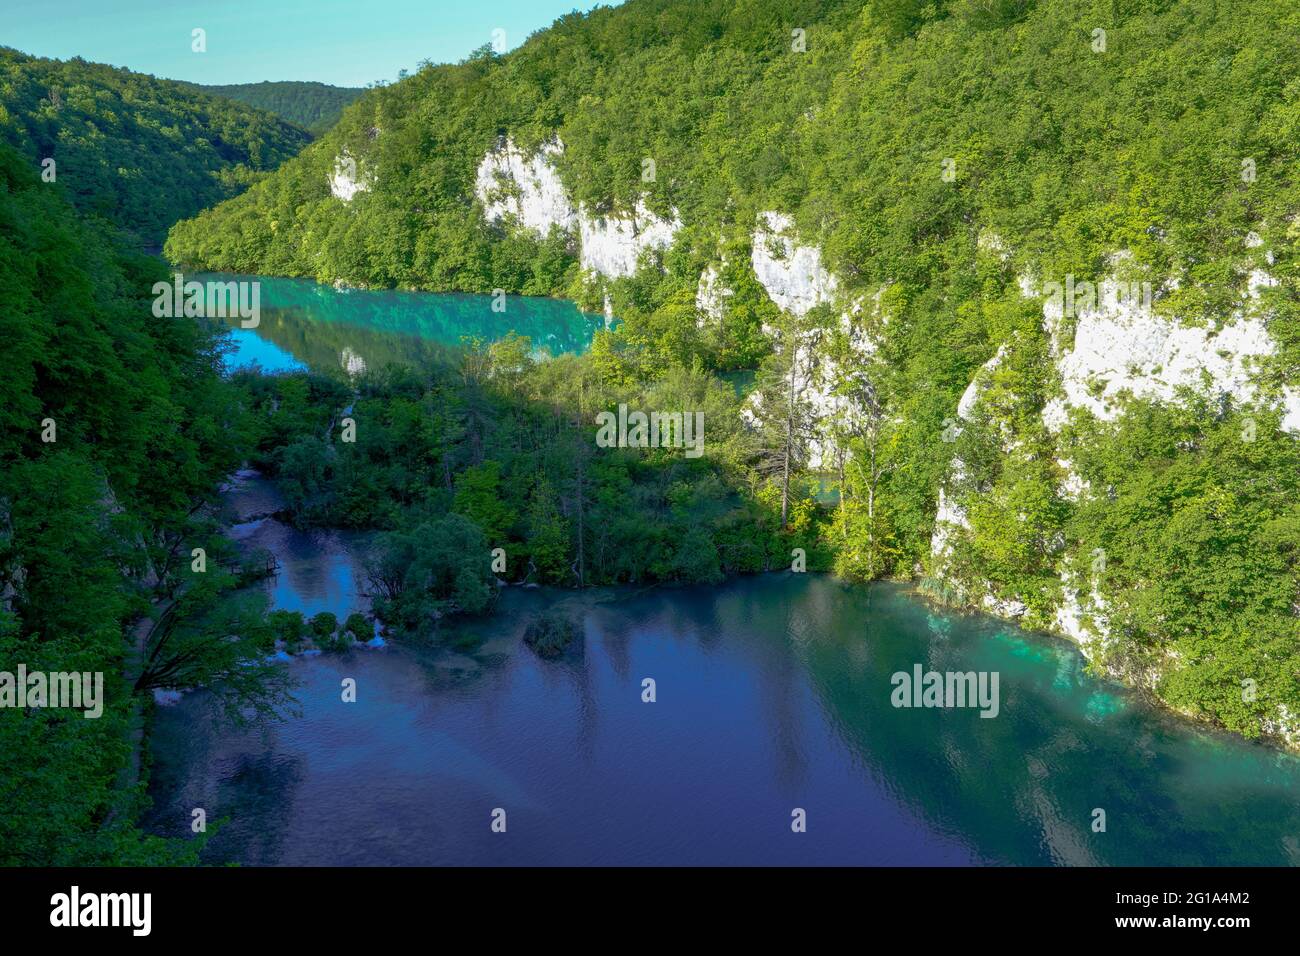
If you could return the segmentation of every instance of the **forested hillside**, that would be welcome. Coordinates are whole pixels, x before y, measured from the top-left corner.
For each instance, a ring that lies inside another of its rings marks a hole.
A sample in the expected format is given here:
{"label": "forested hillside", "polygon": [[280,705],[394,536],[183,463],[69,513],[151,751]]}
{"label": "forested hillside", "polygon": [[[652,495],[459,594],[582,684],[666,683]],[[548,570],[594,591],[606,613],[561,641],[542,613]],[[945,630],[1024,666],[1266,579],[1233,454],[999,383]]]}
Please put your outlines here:
{"label": "forested hillside", "polygon": [[388,286],[568,295],[620,318],[585,361],[604,388],[644,389],[674,368],[757,372],[744,413],[761,449],[747,462],[756,490],[773,490],[784,514],[801,474],[830,474],[840,493],[823,531],[843,575],[919,577],[948,597],[1074,636],[1098,665],[1150,688],[1178,709],[1249,733],[1296,734],[1300,700],[1300,511],[1295,430],[1300,424],[1295,142],[1300,124],[1300,8],[1265,0],[780,0],[633,0],[616,9],[566,16],[507,56],[484,49],[457,66],[430,67],[353,105],[328,135],[242,196],[173,228],[166,252],[183,264]]}
{"label": "forested hillside", "polygon": [[[217,486],[242,460],[245,429],[235,390],[221,375],[219,342],[214,330],[187,318],[158,320],[150,310],[150,289],[167,274],[164,263],[138,253],[133,240],[99,218],[77,215],[56,185],[44,183],[28,158],[0,145],[0,325],[6,344],[0,399],[0,671],[89,672],[103,675],[102,715],[87,718],[77,709],[16,705],[8,699],[0,723],[0,865],[170,862],[192,859],[196,848],[140,836],[134,824],[144,796],[137,731],[154,687],[212,687],[235,707],[263,708],[281,702],[282,675],[261,660],[256,602],[225,600],[246,572],[217,532]],[[203,547],[211,557],[204,574],[193,574],[191,547]]]}
{"label": "forested hillside", "polygon": [[263,111],[197,90],[191,86],[76,58],[66,61],[37,58],[0,46],[0,141],[13,147],[62,186],[80,211],[102,216],[138,234],[147,245],[160,245],[171,224],[219,201],[235,195],[262,174],[298,152],[311,138],[302,130]]}
{"label": "forested hillside", "polygon": [[323,133],[336,123],[343,109],[365,92],[360,88],[338,87],[317,82],[293,81],[266,81],[257,83],[222,85],[194,85],[198,90],[243,103],[268,112],[317,134]]}

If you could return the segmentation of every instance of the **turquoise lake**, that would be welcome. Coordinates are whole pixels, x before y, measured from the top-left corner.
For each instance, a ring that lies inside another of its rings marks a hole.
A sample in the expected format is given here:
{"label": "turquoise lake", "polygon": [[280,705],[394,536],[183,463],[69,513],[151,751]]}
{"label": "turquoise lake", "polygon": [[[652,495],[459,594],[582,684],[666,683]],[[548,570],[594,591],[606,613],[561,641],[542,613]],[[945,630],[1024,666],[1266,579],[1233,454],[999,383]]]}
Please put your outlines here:
{"label": "turquoise lake", "polygon": [[581,312],[574,303],[565,300],[505,295],[502,311],[493,311],[493,296],[382,290],[338,289],[309,280],[233,274],[207,273],[190,277],[199,281],[259,281],[260,315],[256,329],[241,328],[238,318],[228,320],[235,350],[226,360],[230,369],[257,364],[265,371],[276,372],[311,367],[319,370],[377,368],[389,362],[420,364],[443,360],[467,338],[496,341],[513,332],[530,338],[536,354],[584,353],[595,331],[605,326],[605,317]]}

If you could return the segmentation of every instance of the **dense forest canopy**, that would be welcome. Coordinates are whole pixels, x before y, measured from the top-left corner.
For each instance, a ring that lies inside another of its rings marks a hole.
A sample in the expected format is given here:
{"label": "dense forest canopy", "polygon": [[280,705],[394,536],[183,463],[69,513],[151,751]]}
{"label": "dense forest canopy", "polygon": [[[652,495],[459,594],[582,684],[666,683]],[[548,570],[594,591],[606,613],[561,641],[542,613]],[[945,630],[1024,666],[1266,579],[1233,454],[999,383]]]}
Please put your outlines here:
{"label": "dense forest canopy", "polygon": [[[969,263],[981,227],[1014,239],[1013,265],[1086,267],[1121,247],[1168,271],[1197,251],[1197,261],[1243,259],[1237,230],[1280,229],[1293,196],[1285,160],[1296,103],[1286,64],[1295,61],[1295,13],[1264,2],[975,2],[917,5],[918,15],[901,27],[903,4],[825,0],[681,3],[677,0],[634,0],[615,9],[565,17],[505,57],[486,49],[459,66],[431,66],[350,108],[337,128],[257,190],[202,222],[224,227],[201,235],[186,225],[174,231],[175,255],[203,254],[214,263],[387,284],[478,290],[513,286],[476,211],[468,207],[477,165],[502,132],[530,148],[557,134],[565,147],[559,170],[575,199],[598,211],[630,209],[644,191],[658,212],[681,211],[696,257],[712,253],[718,231],[733,222],[747,232],[755,209],[783,209],[822,242],[835,271],[856,287],[887,280],[909,289],[945,289],[952,262]],[[362,203],[332,203],[327,179],[344,148],[378,177]],[[1247,189],[1237,174],[1245,156],[1254,160],[1259,188]],[[1093,30],[1106,26],[1106,52],[1093,53]],[[804,31],[805,53],[792,52],[792,29]],[[642,163],[653,157],[658,175],[644,183]],[[945,158],[954,160],[955,181],[941,178]],[[291,240],[312,231],[311,250]]]}
{"label": "dense forest canopy", "polygon": [[195,87],[76,58],[64,61],[32,57],[0,46],[0,139],[37,163],[53,159],[53,173],[80,211],[102,216],[138,234],[147,245],[160,245],[172,223],[241,191],[258,176],[298,152],[311,138],[302,130],[265,112],[199,90]]}
{"label": "dense forest canopy", "polygon": [[266,81],[257,83],[218,85],[195,85],[195,88],[213,95],[237,101],[270,113],[306,129],[313,134],[323,133],[336,123],[344,108],[355,100],[365,91],[361,88],[339,87],[317,82],[303,81]]}
{"label": "dense forest canopy", "polygon": [[[168,275],[164,263],[137,251],[130,237],[98,217],[80,215],[27,158],[0,146],[0,322],[8,339],[0,456],[0,670],[94,672],[106,680],[103,715],[89,720],[76,710],[4,708],[0,723],[0,863],[192,863],[203,844],[149,838],[134,826],[144,803],[139,731],[156,691],[207,690],[233,720],[272,717],[293,707],[287,672],[271,655],[308,639],[328,651],[371,637],[373,624],[359,613],[344,622],[269,609],[264,592],[248,586],[267,570],[258,555],[241,555],[222,532],[221,487],[243,462],[276,477],[285,495],[285,519],[300,524],[378,530],[371,576],[376,611],[393,633],[426,639],[442,615],[490,611],[498,580],[569,585],[656,581],[719,581],[724,573],[784,566],[792,543],[818,554],[806,502],[783,530],[771,510],[746,495],[744,462],[751,451],[732,388],[701,372],[669,374],[646,394],[601,391],[579,358],[536,361],[529,341],[515,336],[434,355],[426,364],[383,367],[363,375],[222,373],[227,345],[219,326],[183,317],[159,319],[150,308],[151,289]],[[570,406],[616,399],[702,410],[713,425],[711,458],[693,461],[672,450],[600,449]],[[356,441],[340,440],[343,409],[360,424]],[[493,547],[509,553],[504,566],[491,567]]]}
{"label": "dense forest canopy", "polygon": [[[78,214],[55,184],[41,182],[37,165],[8,146],[0,146],[0,322],[6,341],[0,440],[0,670],[81,671],[104,674],[103,715],[87,720],[79,710],[7,707],[0,719],[0,864],[162,862],[189,859],[195,849],[141,837],[133,825],[143,795],[131,771],[140,704],[152,675],[171,668],[175,687],[230,681],[231,701],[273,700],[281,678],[250,660],[249,646],[208,616],[218,592],[230,588],[241,570],[213,532],[217,483],[241,461],[238,402],[220,372],[221,343],[214,330],[187,319],[157,321],[148,306],[151,284],[167,275],[163,262],[139,253],[132,238],[97,217]],[[187,574],[191,546],[207,546],[215,565],[199,584]]]}

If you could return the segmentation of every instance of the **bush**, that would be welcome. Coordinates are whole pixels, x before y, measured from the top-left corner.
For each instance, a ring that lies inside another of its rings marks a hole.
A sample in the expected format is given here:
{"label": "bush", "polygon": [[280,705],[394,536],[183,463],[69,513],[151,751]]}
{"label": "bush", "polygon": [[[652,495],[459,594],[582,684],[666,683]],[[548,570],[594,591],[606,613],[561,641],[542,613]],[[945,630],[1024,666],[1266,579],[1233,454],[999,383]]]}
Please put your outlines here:
{"label": "bush", "polygon": [[312,617],[309,624],[312,637],[316,646],[324,650],[334,649],[336,645],[335,634],[338,628],[338,619],[332,612],[320,612]]}
{"label": "bush", "polygon": [[284,642],[286,650],[292,653],[298,649],[307,632],[307,624],[302,614],[296,611],[274,610],[267,615],[267,624],[271,627],[276,640]]}
{"label": "bush", "polygon": [[422,522],[409,532],[397,531],[382,535],[369,570],[369,579],[375,593],[374,608],[377,616],[409,632],[420,632],[446,613],[481,613],[489,609],[496,597],[496,588],[491,571],[487,542],[477,524],[459,515],[451,514],[437,520]]}
{"label": "bush", "polygon": [[340,637],[345,641],[365,642],[371,639],[374,633],[372,622],[365,614],[358,612],[353,612],[346,618]]}
{"label": "bush", "polygon": [[555,610],[548,610],[530,622],[525,631],[524,640],[539,656],[548,659],[554,659],[563,655],[579,636],[579,628],[575,621],[563,613]]}

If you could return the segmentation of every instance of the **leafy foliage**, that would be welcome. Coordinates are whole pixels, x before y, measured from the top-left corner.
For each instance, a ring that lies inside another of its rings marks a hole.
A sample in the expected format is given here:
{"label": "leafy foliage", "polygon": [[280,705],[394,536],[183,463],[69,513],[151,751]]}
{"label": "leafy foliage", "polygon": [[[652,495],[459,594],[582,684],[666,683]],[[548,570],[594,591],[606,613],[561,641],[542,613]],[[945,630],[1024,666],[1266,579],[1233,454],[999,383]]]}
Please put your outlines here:
{"label": "leafy foliage", "polygon": [[318,135],[336,123],[344,108],[361,96],[364,90],[358,88],[338,87],[317,82],[303,81],[266,81],[257,83],[221,85],[196,85],[197,89],[210,94],[239,102],[274,115]]}
{"label": "leafy foliage", "polygon": [[[591,396],[654,395],[659,383],[742,372],[764,400],[759,448],[724,442],[711,459],[727,492],[744,491],[746,505],[717,513],[707,528],[723,571],[778,566],[807,484],[802,402],[776,390],[799,356],[774,352],[767,334],[783,325],[749,269],[749,238],[760,210],[787,212],[840,280],[841,307],[876,346],[869,360],[854,359],[831,323],[817,334],[817,360],[838,359],[845,370],[834,389],[869,419],[821,426],[838,432],[835,513],[813,505],[809,551],[852,577],[927,575],[939,490],[947,485],[971,524],[954,548],[951,570],[970,597],[1023,602],[1029,624],[1049,626],[1064,595],[1059,573],[1094,547],[1097,532],[1118,520],[1112,500],[1076,502],[1060,492],[1068,474],[1061,458],[1106,462],[1149,429],[1141,410],[1065,449],[1042,428],[1041,408],[1059,387],[1039,304],[1020,294],[1020,276],[1102,276],[1115,252],[1126,250],[1133,270],[1167,287],[1156,309],[1189,324],[1218,324],[1232,317],[1251,271],[1266,266],[1279,283],[1263,297],[1278,352],[1258,372],[1265,390],[1296,383],[1300,370],[1300,233],[1293,147],[1300,111],[1291,65],[1300,59],[1300,11],[1267,1],[1063,0],[631,0],[617,8],[569,15],[504,57],[483,49],[458,65],[433,67],[357,101],[328,135],[243,195],[173,229],[166,250],[176,262],[416,288],[567,294],[593,309],[607,296],[620,326],[597,336],[589,358],[532,373],[545,401],[587,415]],[[1229,537],[1209,518],[1194,568],[1174,549],[1123,537],[1153,560],[1133,582],[1115,578],[1113,666],[1155,681],[1168,701],[1239,728],[1264,712],[1233,698],[1233,680],[1248,673],[1294,714],[1292,632],[1270,617],[1270,637],[1246,638],[1234,616],[1210,608],[1229,578],[1210,586],[1227,554],[1245,581],[1276,583],[1277,548],[1248,523]],[[506,134],[527,150],[559,137],[558,170],[572,199],[596,215],[629,211],[638,200],[685,223],[674,244],[630,278],[595,282],[575,264],[576,236],[489,227],[472,197],[477,164]],[[547,504],[572,495],[546,466],[513,471],[502,459],[501,482],[520,513],[511,519],[542,580],[563,579],[554,540],[584,541],[583,557],[608,554],[573,528],[576,511]],[[698,528],[661,538],[655,524],[614,514],[598,528],[621,545],[593,579],[631,580],[677,568],[708,576],[708,562],[678,561],[671,544],[699,540]],[[1192,444],[1185,452],[1230,499],[1214,508],[1166,497],[1157,512],[1174,520],[1233,512],[1240,463],[1224,443]],[[942,438],[974,373],[1006,343],[1012,346],[956,448]],[[693,307],[704,267],[716,265],[732,293],[714,324]],[[346,204],[329,195],[328,178],[345,150],[373,186]],[[498,529],[503,519],[483,510],[478,475],[468,480],[463,504]],[[1163,460],[1133,457],[1126,481],[1153,481]],[[601,457],[583,477],[597,489],[620,456]],[[1260,472],[1285,487],[1280,458]],[[654,182],[642,180],[643,159],[655,159]],[[624,493],[639,502],[634,470]],[[561,370],[592,392],[558,381]],[[474,440],[474,412],[461,419]]]}
{"label": "leafy foliage", "polygon": [[[66,708],[0,708],[0,863],[86,864],[192,861],[199,847],[143,837],[133,825],[143,800],[135,733],[153,691],[209,687],[239,716],[266,714],[287,702],[284,674],[261,661],[268,644],[260,606],[228,598],[247,571],[217,530],[218,483],[242,461],[245,426],[235,390],[220,375],[221,340],[214,328],[188,319],[157,320],[148,308],[151,285],[166,274],[163,263],[135,252],[134,242],[99,219],[78,216],[55,185],[41,182],[31,161],[0,145],[0,331],[6,338],[5,373],[0,383],[0,669],[102,674],[105,698],[102,717],[90,719]],[[207,557],[201,574],[190,561],[197,548]]]}
{"label": "leafy foliage", "polygon": [[238,192],[302,148],[311,139],[307,133],[260,110],[201,92],[195,87],[75,58],[65,61],[31,57],[0,46],[0,140],[22,152],[35,169],[46,159],[54,159],[56,178],[79,211],[100,216],[136,233],[145,244],[160,246],[170,225]]}

